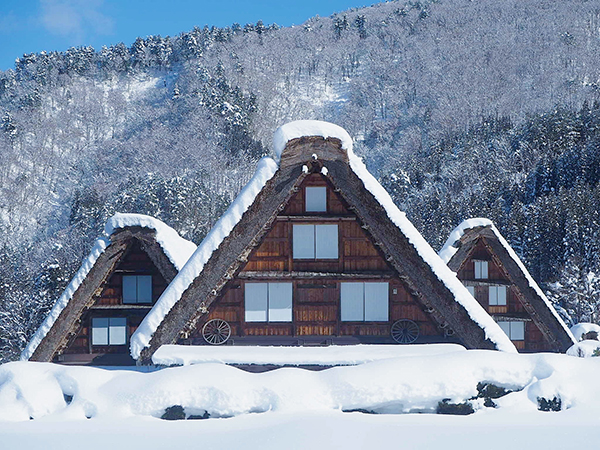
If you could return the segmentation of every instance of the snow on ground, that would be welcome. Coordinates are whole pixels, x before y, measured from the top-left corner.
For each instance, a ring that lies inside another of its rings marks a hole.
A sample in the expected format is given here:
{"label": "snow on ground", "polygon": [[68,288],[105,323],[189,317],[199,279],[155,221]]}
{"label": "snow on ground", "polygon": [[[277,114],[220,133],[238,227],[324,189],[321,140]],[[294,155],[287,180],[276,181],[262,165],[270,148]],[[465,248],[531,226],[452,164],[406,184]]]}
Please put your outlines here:
{"label": "snow on ground", "polygon": [[258,347],[240,346],[205,346],[163,345],[154,354],[152,358],[154,364],[166,366],[208,363],[241,364],[253,365],[260,364],[281,366],[318,365],[328,366],[339,365],[355,365],[385,359],[408,356],[445,354],[466,350],[463,346],[455,344],[426,344],[422,345],[352,345],[316,347],[286,347],[262,346]]}
{"label": "snow on ground", "polygon": [[577,341],[581,341],[584,334],[585,334],[591,331],[598,333],[599,338],[600,336],[600,325],[593,323],[587,323],[583,322],[577,324],[570,328],[571,332]]}
{"label": "snow on ground", "polygon": [[[597,440],[597,430],[600,423],[600,358],[579,358],[557,354],[514,354],[482,350],[454,351],[440,355],[418,350],[413,353],[395,358],[347,367],[337,367],[316,372],[295,368],[285,368],[263,373],[249,373],[227,365],[210,363],[171,368],[149,373],[26,362],[13,362],[0,366],[0,432],[2,449],[96,449],[141,447],[147,449],[189,447],[191,441],[204,448],[309,448],[431,448],[462,449],[466,448],[507,449],[515,446],[548,449],[587,448]],[[439,401],[463,402],[476,396],[478,382],[488,382],[514,391],[494,401],[498,407],[484,407],[482,398],[471,401],[476,413],[466,416],[447,416],[433,414]],[[182,405],[188,415],[211,414],[207,420],[167,421],[158,419],[169,406]],[[543,412],[538,410],[538,397],[551,400],[556,397],[562,400],[562,412]],[[377,414],[366,414],[355,410],[371,411]]]}

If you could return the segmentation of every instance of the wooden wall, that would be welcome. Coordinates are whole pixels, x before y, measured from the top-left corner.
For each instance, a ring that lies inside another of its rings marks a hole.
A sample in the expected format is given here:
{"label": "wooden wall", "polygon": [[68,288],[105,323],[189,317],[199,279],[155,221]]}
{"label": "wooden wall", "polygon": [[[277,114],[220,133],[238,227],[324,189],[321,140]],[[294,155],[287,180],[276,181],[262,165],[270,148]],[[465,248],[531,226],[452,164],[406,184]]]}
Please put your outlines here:
{"label": "wooden wall", "polygon": [[[512,341],[519,351],[551,351],[550,345],[521,302],[517,288],[511,282],[497,258],[493,258],[490,250],[480,238],[471,255],[463,264],[457,273],[459,279],[466,285],[474,286],[476,299],[496,320],[500,320],[503,316],[526,320],[525,327],[525,341]],[[489,306],[489,285],[507,285],[507,306]],[[475,280],[474,265],[473,260],[488,261],[488,280]]]}
{"label": "wooden wall", "polygon": [[[275,337],[296,337],[300,339],[309,336],[338,337],[369,337],[378,339],[382,342],[393,342],[390,336],[391,323],[399,319],[409,319],[418,323],[423,342],[432,337],[443,340],[443,334],[410,294],[393,270],[387,263],[373,240],[343,199],[321,175],[313,174],[308,176],[278,218],[260,245],[252,252],[248,261],[236,278],[230,282],[205,319],[200,321],[190,337],[193,343],[202,344],[201,329],[207,320],[218,318],[225,320],[232,326],[232,337],[270,336]],[[282,323],[244,322],[244,285],[251,282],[285,281],[293,283],[293,305],[292,322]],[[341,322],[340,317],[340,287],[342,281],[389,282],[389,322]],[[339,259],[294,260],[292,252],[293,246],[293,224],[338,224]],[[305,186],[327,186],[327,197],[328,211],[324,213],[304,212],[304,190]]]}
{"label": "wooden wall", "polygon": [[[166,288],[167,283],[163,276],[148,256],[141,248],[139,243],[136,239],[132,239],[125,255],[113,272],[102,286],[99,295],[95,296],[94,304],[83,313],[77,333],[70,341],[61,355],[124,354],[129,354],[129,341],[126,345],[96,346],[91,346],[91,325],[93,317],[127,317],[127,341],[139,325],[152,306]],[[152,275],[152,304],[122,304],[122,281],[123,275]]]}

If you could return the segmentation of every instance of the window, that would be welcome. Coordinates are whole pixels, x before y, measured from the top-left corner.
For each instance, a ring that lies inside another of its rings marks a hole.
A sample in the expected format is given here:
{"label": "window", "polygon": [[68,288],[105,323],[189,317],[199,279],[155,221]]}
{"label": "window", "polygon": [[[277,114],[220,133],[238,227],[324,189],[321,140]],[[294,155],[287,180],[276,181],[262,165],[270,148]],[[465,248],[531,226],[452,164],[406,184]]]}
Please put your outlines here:
{"label": "window", "polygon": [[245,322],[292,322],[292,283],[245,283]]}
{"label": "window", "polygon": [[489,286],[489,306],[505,306],[507,303],[507,293],[506,286]]}
{"label": "window", "polygon": [[327,187],[305,187],[305,212],[327,212]]}
{"label": "window", "polygon": [[475,279],[487,279],[488,277],[488,261],[474,260]]}
{"label": "window", "polygon": [[338,259],[338,224],[315,225],[309,224],[293,225],[293,255],[294,259]]}
{"label": "window", "polygon": [[475,297],[475,286],[466,286],[467,289],[472,296]]}
{"label": "window", "polygon": [[152,303],[152,275],[123,275],[123,303],[131,304],[142,303]]}
{"label": "window", "polygon": [[345,282],[341,284],[341,321],[389,321],[388,309],[389,305],[389,288],[387,282]]}
{"label": "window", "polygon": [[498,324],[508,337],[512,340],[524,340],[525,330],[525,322],[521,321],[499,321]]}
{"label": "window", "polygon": [[126,318],[92,318],[92,345],[126,345]]}

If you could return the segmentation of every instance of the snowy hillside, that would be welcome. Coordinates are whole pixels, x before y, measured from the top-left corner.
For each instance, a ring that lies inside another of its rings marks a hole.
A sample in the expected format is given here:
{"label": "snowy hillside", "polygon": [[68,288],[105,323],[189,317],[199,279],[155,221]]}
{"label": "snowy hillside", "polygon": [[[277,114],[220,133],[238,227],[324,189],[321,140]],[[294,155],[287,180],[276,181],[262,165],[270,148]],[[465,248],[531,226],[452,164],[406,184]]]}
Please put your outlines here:
{"label": "snowy hillside", "polygon": [[80,265],[107,218],[117,212],[140,213],[155,216],[198,244],[246,182],[260,157],[272,154],[271,137],[277,127],[293,119],[323,119],[347,128],[357,152],[432,246],[439,249],[452,228],[466,217],[483,216],[493,220],[531,272],[575,320],[597,321],[600,304],[600,206],[600,104],[597,96],[600,68],[600,13],[594,1],[550,2],[546,0],[498,1],[441,0],[416,2],[399,0],[325,17],[314,17],[301,26],[282,28],[262,23],[198,28],[171,37],[151,36],[97,50],[87,47],[22,55],[13,69],[0,73],[0,283],[0,361],[15,358]]}
{"label": "snowy hillside", "polygon": [[[169,445],[176,445],[195,436],[202,436],[203,448],[233,448],[243,440],[246,448],[273,448],[286,442],[288,448],[306,448],[307,440],[337,447],[362,448],[379,443],[395,443],[400,437],[404,448],[426,448],[444,442],[444,448],[459,449],[485,439],[485,448],[496,449],[516,440],[539,448],[576,448],[591,440],[598,427],[600,389],[596,381],[600,372],[600,359],[549,354],[527,355],[478,350],[442,353],[424,352],[348,367],[338,367],[316,372],[293,368],[287,368],[255,374],[221,364],[207,363],[143,373],[83,367],[69,367],[43,363],[8,363],[0,366],[0,431],[3,449],[40,448],[42,436],[44,448],[76,449],[87,435],[87,448],[104,448],[108,443],[121,449],[134,443],[149,448],[161,448],[169,438]],[[204,419],[168,422],[159,417]],[[443,416],[462,413],[467,416]]]}

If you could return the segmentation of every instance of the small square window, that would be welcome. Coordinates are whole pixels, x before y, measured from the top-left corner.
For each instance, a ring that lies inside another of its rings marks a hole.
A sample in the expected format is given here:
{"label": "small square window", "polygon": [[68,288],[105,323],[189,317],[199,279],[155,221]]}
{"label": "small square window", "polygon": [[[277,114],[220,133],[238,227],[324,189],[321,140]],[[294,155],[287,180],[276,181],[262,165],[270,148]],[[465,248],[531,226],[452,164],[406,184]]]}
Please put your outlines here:
{"label": "small square window", "polygon": [[123,297],[123,303],[127,304],[146,303],[152,303],[152,275],[124,275],[122,281],[123,285],[123,289],[122,293]]}
{"label": "small square window", "polygon": [[474,267],[475,279],[488,279],[488,261],[474,260]]}
{"label": "small square window", "polygon": [[521,321],[499,321],[498,324],[505,333],[510,339],[515,341],[524,340],[525,334],[525,322]]}
{"label": "small square window", "polygon": [[91,332],[92,345],[100,346],[101,345],[125,345],[127,340],[127,322],[126,318],[93,318],[92,321],[92,334]]}
{"label": "small square window", "polygon": [[327,187],[305,187],[305,212],[327,212]]}
{"label": "small square window", "polygon": [[295,224],[293,227],[293,259],[336,259],[339,257],[338,239],[338,224],[320,224],[316,225],[310,224]]}
{"label": "small square window", "polygon": [[376,282],[345,282],[341,284],[341,321],[375,321],[384,322],[389,320],[389,287],[388,283]]}
{"label": "small square window", "polygon": [[506,286],[489,286],[489,306],[507,306],[507,291]]}

